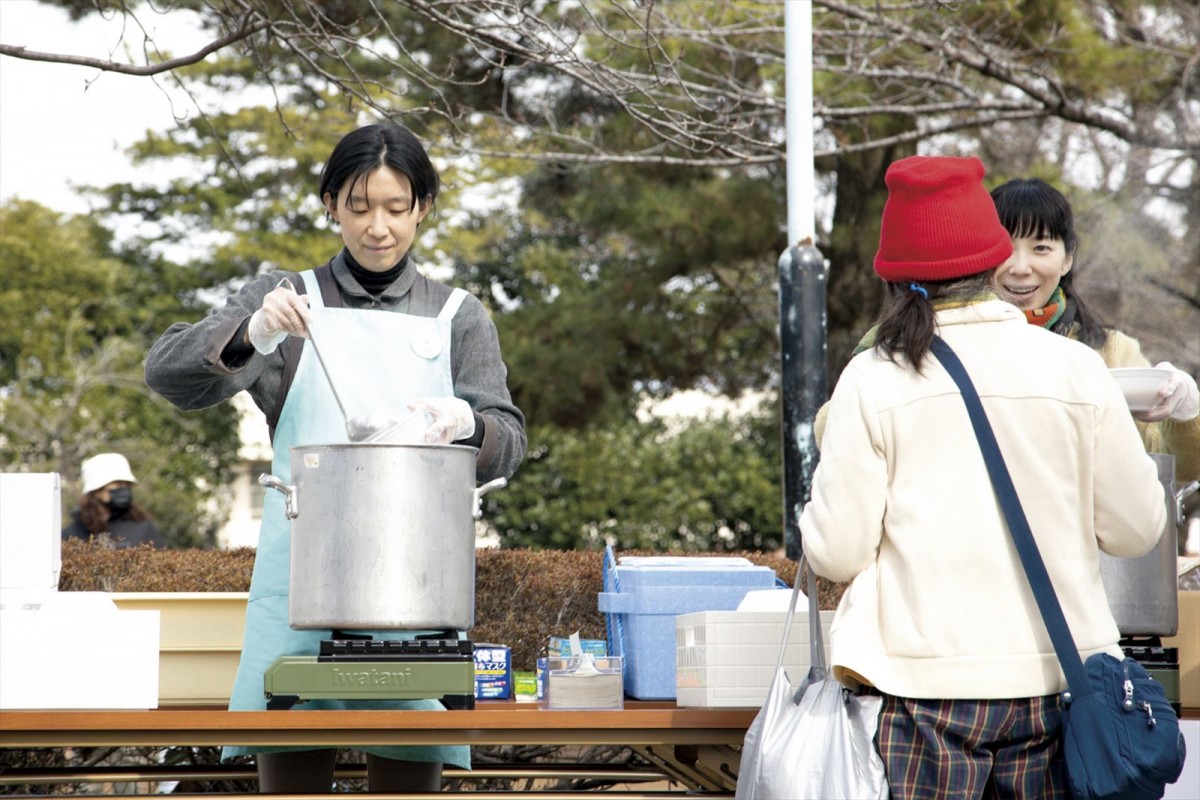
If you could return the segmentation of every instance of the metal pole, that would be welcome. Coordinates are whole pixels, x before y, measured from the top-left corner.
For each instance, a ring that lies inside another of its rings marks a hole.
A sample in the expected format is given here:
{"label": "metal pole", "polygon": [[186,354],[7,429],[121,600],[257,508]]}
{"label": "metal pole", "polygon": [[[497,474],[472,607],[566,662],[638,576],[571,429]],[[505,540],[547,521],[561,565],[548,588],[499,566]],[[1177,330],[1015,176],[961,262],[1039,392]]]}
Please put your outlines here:
{"label": "metal pole", "polygon": [[788,245],[795,246],[807,237],[815,243],[815,216],[814,207],[815,185],[813,129],[812,32],[812,9],[810,0],[785,1],[785,39],[786,165]]}
{"label": "metal pole", "polygon": [[809,0],[785,1],[785,40],[788,248],[778,261],[780,302],[781,382],[784,541],[787,557],[798,560],[802,552],[798,523],[800,512],[811,495],[811,481],[819,456],[812,427],[816,413],[826,398],[825,373],[826,339],[826,273],[824,257],[815,245],[815,180],[813,130],[812,41],[812,9]]}
{"label": "metal pole", "polygon": [[790,247],[779,260],[780,303],[782,441],[785,548],[788,557],[798,560],[802,552],[798,523],[800,512],[810,498],[812,477],[819,459],[813,427],[817,411],[826,399],[826,274],[824,257],[814,245]]}

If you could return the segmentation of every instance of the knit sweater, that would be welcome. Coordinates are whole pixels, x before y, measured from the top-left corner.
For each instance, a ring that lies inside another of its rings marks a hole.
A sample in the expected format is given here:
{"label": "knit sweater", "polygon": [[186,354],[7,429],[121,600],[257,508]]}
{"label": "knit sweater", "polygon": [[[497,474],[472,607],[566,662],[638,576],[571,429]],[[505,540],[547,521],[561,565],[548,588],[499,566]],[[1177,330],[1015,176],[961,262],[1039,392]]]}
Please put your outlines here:
{"label": "knit sweater", "polygon": [[[1058,662],[999,509],[960,392],[940,364],[930,357],[921,375],[868,351],[855,356],[843,373],[830,400],[821,458],[799,525],[805,552],[817,574],[851,584],[844,594],[831,630],[831,661],[840,680],[867,682],[890,694],[919,698],[981,699],[1043,696],[1066,687]],[[1120,391],[1100,357],[1087,346],[1026,323],[1021,310],[999,300],[937,312],[939,332],[961,358],[981,396],[1082,657],[1103,651],[1119,656],[1118,635],[1099,575],[1099,550],[1118,556],[1140,556],[1154,547],[1165,525],[1165,503],[1154,462],[1147,456]]]}

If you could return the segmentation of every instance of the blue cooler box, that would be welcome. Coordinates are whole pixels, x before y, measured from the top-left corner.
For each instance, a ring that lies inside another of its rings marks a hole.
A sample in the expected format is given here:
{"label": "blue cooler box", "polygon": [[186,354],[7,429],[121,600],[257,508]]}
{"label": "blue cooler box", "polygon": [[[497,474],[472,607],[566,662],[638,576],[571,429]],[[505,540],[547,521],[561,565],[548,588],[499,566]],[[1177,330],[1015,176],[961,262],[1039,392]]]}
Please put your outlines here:
{"label": "blue cooler box", "polygon": [[604,592],[599,594],[599,611],[605,614],[611,655],[624,656],[625,670],[624,677],[625,695],[641,700],[671,700],[676,698],[676,615],[701,611],[734,610],[749,591],[776,587],[776,574],[768,567],[754,565],[744,558],[700,557],[623,557],[617,565],[610,549],[606,554],[604,565]]}

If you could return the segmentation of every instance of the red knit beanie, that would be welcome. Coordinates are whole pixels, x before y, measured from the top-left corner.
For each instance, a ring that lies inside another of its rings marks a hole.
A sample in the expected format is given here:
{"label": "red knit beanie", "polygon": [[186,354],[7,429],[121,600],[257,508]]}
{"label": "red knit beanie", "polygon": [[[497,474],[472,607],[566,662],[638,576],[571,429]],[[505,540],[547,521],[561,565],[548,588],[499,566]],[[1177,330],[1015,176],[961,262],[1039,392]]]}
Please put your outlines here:
{"label": "red knit beanie", "polygon": [[978,158],[934,157],[912,156],[889,165],[885,178],[889,193],[883,212],[879,248],[874,261],[875,273],[888,282],[950,280],[986,271],[1003,263],[1013,253],[1009,234],[1000,221],[992,199],[981,183],[986,170]]}

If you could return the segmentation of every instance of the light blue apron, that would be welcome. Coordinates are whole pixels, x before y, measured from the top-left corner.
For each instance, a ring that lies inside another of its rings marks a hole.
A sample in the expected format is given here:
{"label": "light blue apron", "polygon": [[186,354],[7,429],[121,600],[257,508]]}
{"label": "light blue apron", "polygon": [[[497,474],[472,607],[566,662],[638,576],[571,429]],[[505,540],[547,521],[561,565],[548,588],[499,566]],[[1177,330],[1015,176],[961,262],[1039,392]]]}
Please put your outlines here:
{"label": "light blue apron", "polygon": [[[310,270],[300,276],[308,288],[313,322],[325,363],[349,415],[373,414],[396,420],[407,413],[407,403],[420,397],[452,395],[451,348],[451,321],[467,293],[456,288],[436,318],[382,311],[325,307],[314,273]],[[283,494],[269,490],[266,495],[247,609],[243,646],[229,710],[266,710],[263,674],[282,655],[316,655],[320,640],[330,638],[330,631],[291,629],[288,620],[290,553],[290,522],[285,518]],[[273,441],[273,474],[290,485],[290,447],[312,444],[338,444],[348,442],[343,415],[310,341],[305,341],[293,381],[278,420]],[[373,746],[356,748],[383,757],[411,761],[440,762],[469,769],[469,748],[448,746]],[[439,701],[309,700],[301,709],[444,709]],[[227,746],[221,758],[256,753],[308,749],[300,747]],[[411,639],[418,631],[375,631],[375,638]]]}

